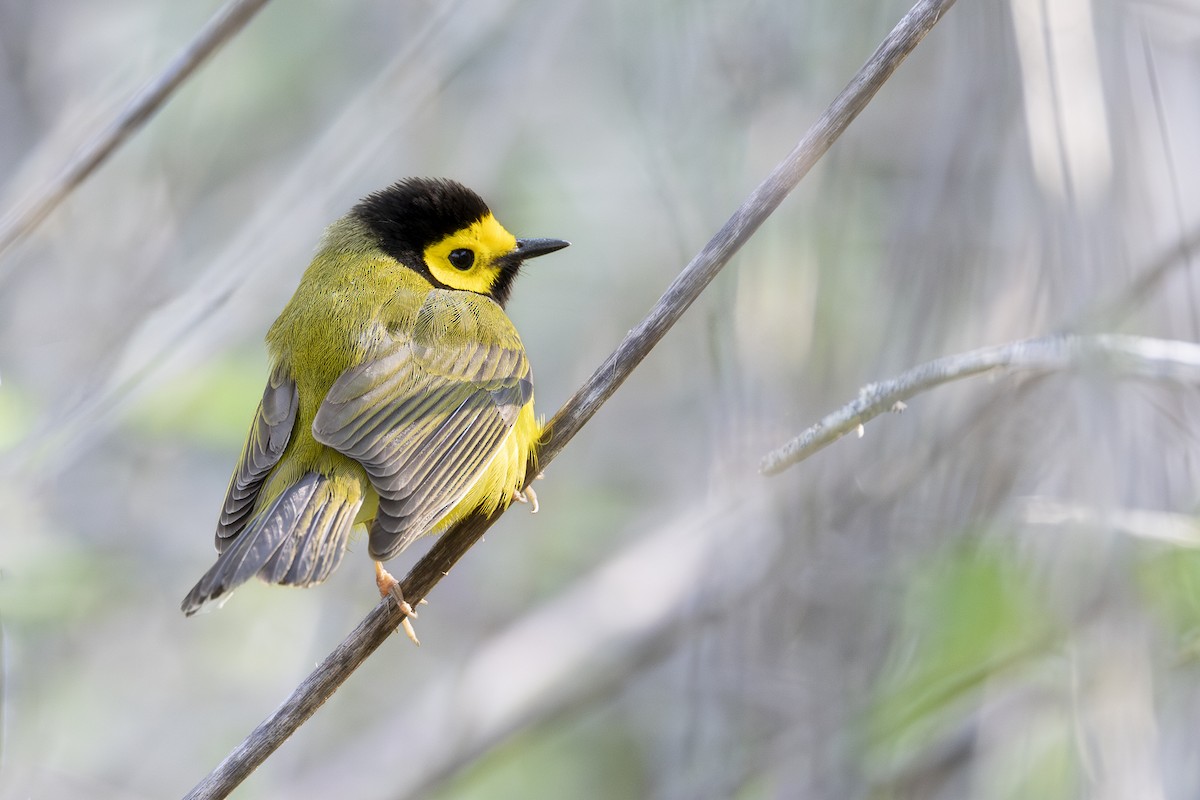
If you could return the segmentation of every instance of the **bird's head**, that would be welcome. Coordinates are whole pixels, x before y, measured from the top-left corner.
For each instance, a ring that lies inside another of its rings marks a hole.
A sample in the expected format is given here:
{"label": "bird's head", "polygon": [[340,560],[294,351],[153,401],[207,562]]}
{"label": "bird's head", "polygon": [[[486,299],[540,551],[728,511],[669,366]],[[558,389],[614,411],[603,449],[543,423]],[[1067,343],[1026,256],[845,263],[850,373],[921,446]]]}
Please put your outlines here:
{"label": "bird's head", "polygon": [[410,178],[367,196],[351,212],[367,229],[383,252],[427,278],[434,286],[473,292],[491,297],[502,306],[506,303],[516,276],[524,260],[565,248],[569,243],[555,239],[518,239],[506,230],[495,218],[486,204],[475,192],[456,182],[444,179]]}

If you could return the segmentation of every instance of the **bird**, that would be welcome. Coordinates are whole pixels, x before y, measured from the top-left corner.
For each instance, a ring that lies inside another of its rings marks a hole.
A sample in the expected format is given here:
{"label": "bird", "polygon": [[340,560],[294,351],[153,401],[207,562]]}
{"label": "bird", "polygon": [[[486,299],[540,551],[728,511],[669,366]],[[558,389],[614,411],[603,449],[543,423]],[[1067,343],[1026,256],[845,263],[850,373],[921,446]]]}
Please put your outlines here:
{"label": "bird", "polygon": [[265,336],[271,370],[218,518],[215,536],[217,560],[181,602],[187,616],[256,576],[267,583],[307,587],[324,582],[340,563],[355,525],[366,527],[380,595],[396,597],[406,632],[419,645],[408,618],[416,616],[383,564],[423,536],[440,532],[474,512],[489,514],[514,499],[522,500],[528,462],[545,428],[534,412],[532,372],[521,339],[504,310],[524,261],[566,248],[569,242],[550,238],[517,238],[502,226],[481,197],[463,184],[444,178],[407,178],[366,196],[327,229],[296,290]]}

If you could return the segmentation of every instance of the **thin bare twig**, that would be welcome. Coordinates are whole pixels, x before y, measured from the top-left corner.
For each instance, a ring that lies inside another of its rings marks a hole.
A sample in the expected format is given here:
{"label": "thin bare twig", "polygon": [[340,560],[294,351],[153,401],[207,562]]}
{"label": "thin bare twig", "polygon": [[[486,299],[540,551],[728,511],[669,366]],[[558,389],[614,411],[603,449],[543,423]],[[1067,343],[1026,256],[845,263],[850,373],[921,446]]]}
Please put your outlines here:
{"label": "thin bare twig", "polygon": [[185,49],[171,61],[162,73],[137,93],[109,126],[84,145],[57,176],[7,214],[0,223],[0,256],[35,228],[80,184],[153,115],[184,81],[220,47],[240,31],[269,0],[229,0],[209,21]]}
{"label": "thin bare twig", "polygon": [[902,403],[915,395],[949,382],[1000,369],[1047,372],[1103,365],[1121,375],[1194,384],[1200,382],[1200,345],[1181,341],[1119,335],[1058,335],[1020,341],[940,358],[920,365],[892,379],[863,386],[857,399],[830,414],[763,458],[759,470],[765,474],[776,474],[808,457],[882,413],[903,408]]}
{"label": "thin bare twig", "polygon": [[[907,13],[786,158],[767,177],[675,279],[649,313],[549,422],[550,434],[538,453],[538,467],[546,467],[661,339],[709,283],[807,173],[944,14],[955,0],[921,0]],[[391,601],[382,601],[297,689],[186,796],[189,800],[225,797],[315,712],[350,675],[396,629],[401,617]],[[471,517],[448,531],[406,576],[401,585],[404,595],[413,604],[423,598],[499,517],[500,511],[489,517]]]}

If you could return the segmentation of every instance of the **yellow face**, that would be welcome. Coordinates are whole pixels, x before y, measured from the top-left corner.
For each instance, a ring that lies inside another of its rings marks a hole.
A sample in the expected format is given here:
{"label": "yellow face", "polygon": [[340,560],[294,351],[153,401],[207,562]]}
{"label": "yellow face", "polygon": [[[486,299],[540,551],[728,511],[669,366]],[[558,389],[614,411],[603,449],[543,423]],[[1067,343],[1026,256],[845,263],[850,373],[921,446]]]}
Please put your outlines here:
{"label": "yellow face", "polygon": [[451,288],[485,294],[491,291],[501,271],[498,259],[512,252],[517,247],[517,240],[490,213],[482,219],[427,247],[424,252],[424,260],[434,278]]}

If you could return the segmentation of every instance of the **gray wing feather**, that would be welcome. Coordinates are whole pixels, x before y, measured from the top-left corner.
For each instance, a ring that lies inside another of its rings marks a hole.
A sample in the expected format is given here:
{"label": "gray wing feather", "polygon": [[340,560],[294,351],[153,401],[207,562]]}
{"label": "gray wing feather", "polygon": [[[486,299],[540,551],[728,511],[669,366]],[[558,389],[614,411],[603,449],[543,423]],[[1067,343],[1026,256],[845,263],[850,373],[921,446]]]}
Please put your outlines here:
{"label": "gray wing feather", "polygon": [[298,406],[298,395],[295,383],[288,375],[283,365],[278,365],[271,375],[258,408],[239,462],[232,477],[218,522],[215,539],[217,550],[222,553],[245,527],[253,512],[260,491],[269,473],[279,461],[292,434]]}
{"label": "gray wing feather", "polygon": [[301,586],[307,586],[324,581],[340,562],[362,500],[361,496],[351,499],[334,489],[329,478],[310,472],[287,488],[263,510],[252,518],[240,535],[235,538],[182,602],[182,610],[189,616],[207,602],[223,595],[256,575],[267,582]]}

